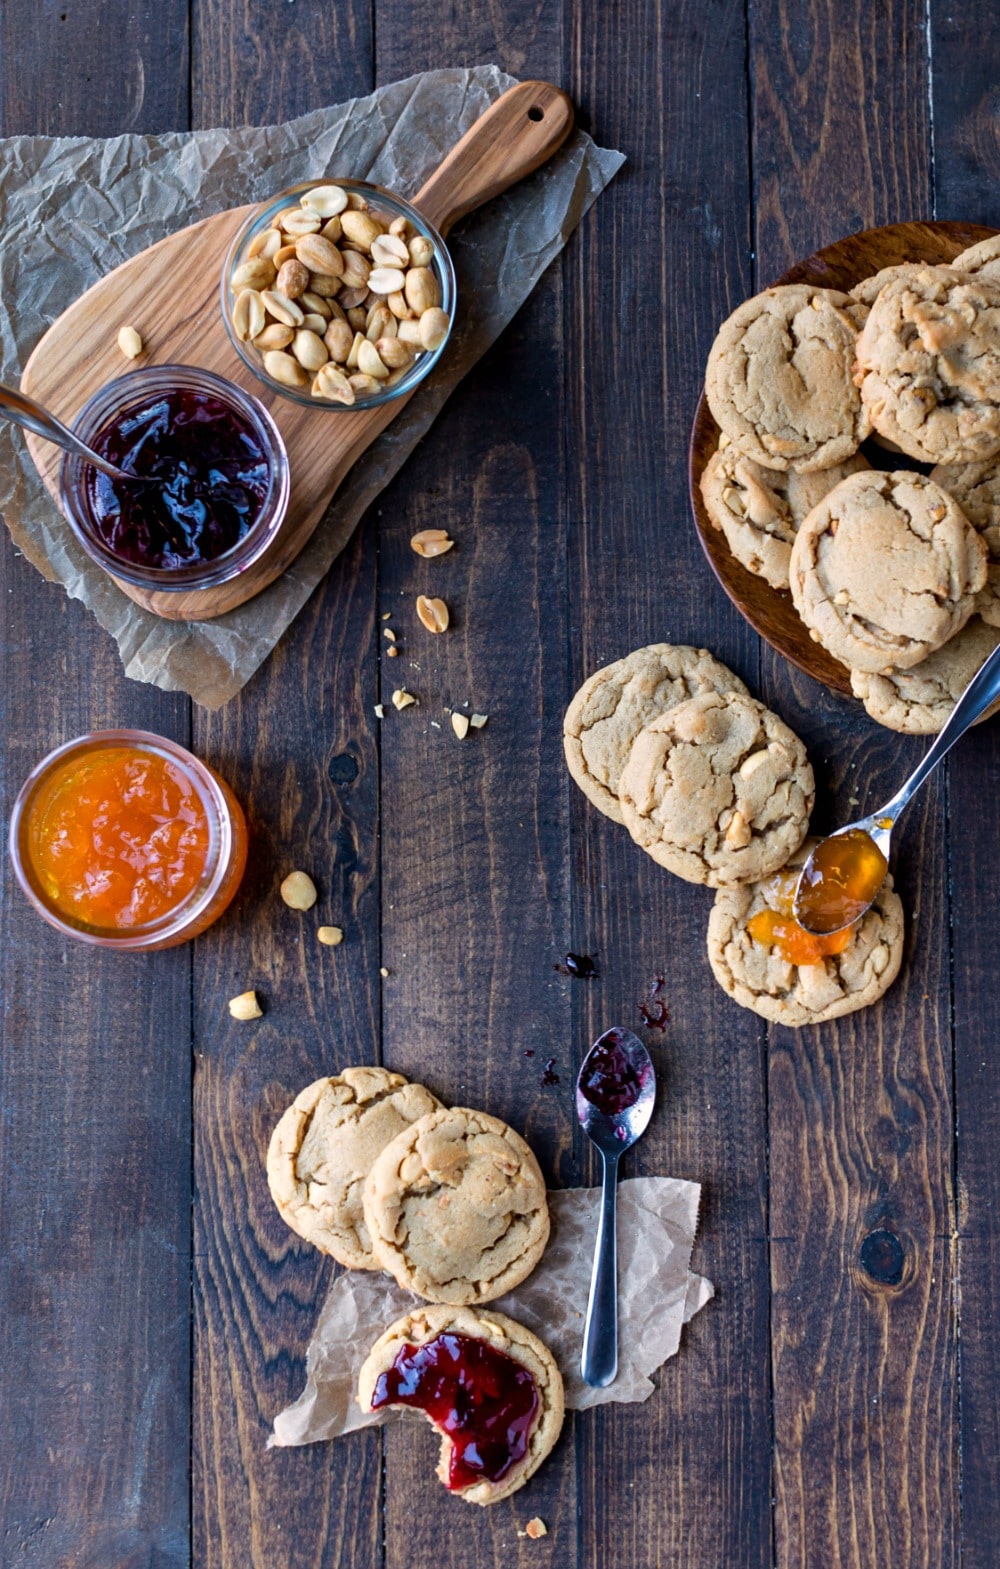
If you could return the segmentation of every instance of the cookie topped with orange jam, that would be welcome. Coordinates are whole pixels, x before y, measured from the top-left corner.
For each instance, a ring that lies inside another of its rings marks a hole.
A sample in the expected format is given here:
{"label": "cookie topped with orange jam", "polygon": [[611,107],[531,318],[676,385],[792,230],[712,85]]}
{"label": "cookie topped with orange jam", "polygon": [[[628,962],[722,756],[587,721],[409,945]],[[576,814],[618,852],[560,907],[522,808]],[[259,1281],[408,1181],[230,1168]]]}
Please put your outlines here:
{"label": "cookie topped with orange jam", "polygon": [[903,953],[904,927],[902,906],[888,875],[873,905],[854,925],[823,937],[808,932],[795,921],[792,913],[795,889],[802,865],[818,840],[808,840],[783,870],[757,883],[719,890],[708,924],[708,953],[712,970],[723,989],[739,1004],[772,1021],[794,1027],[823,1022],[863,1008],[880,999],[899,973]]}

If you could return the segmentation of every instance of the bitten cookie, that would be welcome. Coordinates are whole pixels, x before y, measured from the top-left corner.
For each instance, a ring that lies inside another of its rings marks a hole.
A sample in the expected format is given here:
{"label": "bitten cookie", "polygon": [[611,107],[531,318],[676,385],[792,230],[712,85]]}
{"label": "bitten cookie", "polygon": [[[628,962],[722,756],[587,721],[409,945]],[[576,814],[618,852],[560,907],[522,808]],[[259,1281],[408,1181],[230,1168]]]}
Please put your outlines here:
{"label": "bitten cookie", "polygon": [[827,468],[850,457],[870,431],[869,417],[853,380],[857,328],[862,315],[856,302],[845,294],[804,284],[776,286],[743,303],[723,324],[710,351],[706,371],[706,397],[715,421],[741,452],[766,468],[806,471]]}
{"label": "bitten cookie", "polygon": [[816,640],[848,668],[882,674],[916,665],[955,634],[971,616],[986,579],[986,547],[951,496],[923,476],[906,471],[887,473],[871,471],[844,479],[809,515],[798,532],[792,553],[790,585],[796,609]]}
{"label": "bitten cookie", "polygon": [[377,1157],[392,1140],[414,1122],[440,1107],[440,1103],[425,1087],[379,1067],[355,1067],[308,1085],[285,1112],[272,1134],[267,1159],[267,1177],[271,1194],[284,1220],[295,1232],[349,1268],[374,1270],[382,1268],[372,1251],[363,1215],[363,1185]]}
{"label": "bitten cookie", "polygon": [[873,427],[911,457],[930,463],[954,463],[984,460],[1000,450],[1000,283],[983,275],[969,276],[950,267],[926,267],[889,282],[876,297],[857,343],[857,382]]}
{"label": "bitten cookie", "polygon": [[[914,668],[887,676],[855,671],[851,673],[851,689],[862,701],[869,715],[886,728],[909,734],[933,734],[940,731],[968,683],[1000,642],[1000,630],[987,624],[977,616],[972,618],[958,634]],[[982,718],[989,718],[1000,706],[999,699]]]}
{"label": "bitten cookie", "polygon": [[973,275],[981,275],[996,281],[1000,281],[1000,233],[979,242],[958,255],[950,265],[954,270]]}
{"label": "bitten cookie", "polygon": [[570,774],[591,802],[615,822],[623,822],[617,791],[619,778],[636,735],[647,723],[672,707],[704,691],[747,691],[742,682],[705,650],[683,645],[656,644],[641,648],[591,675],[572,699],[564,719],[564,751]]}
{"label": "bitten cookie", "polygon": [[635,841],[662,866],[690,882],[719,886],[752,881],[783,865],[805,836],[814,797],[813,773],[801,741],[782,720],[749,695],[708,693],[677,706],[646,727],[636,739],[620,781],[620,796],[625,824]]}
{"label": "bitten cookie", "polygon": [[708,924],[708,958],[717,981],[736,1003],[776,1023],[797,1027],[833,1019],[875,1003],[889,988],[900,970],[904,944],[903,907],[888,875],[874,904],[859,922],[844,950],[815,963],[795,965],[773,947],[753,939],[747,930],[748,921],[768,909],[785,914],[800,866],[818,840],[809,840],[790,861],[789,876],[777,876],[749,886],[719,891]]}
{"label": "bitten cookie", "polygon": [[808,513],[842,478],[870,467],[865,459],[858,454],[830,468],[803,474],[764,468],[750,460],[723,435],[718,449],[707,462],[700,481],[705,507],[713,523],[723,532],[731,551],[741,564],[779,590],[788,588],[791,551],[797,529]]}
{"label": "bitten cookie", "polygon": [[983,540],[987,550],[987,583],[977,602],[978,613],[989,624],[1000,627],[1000,456],[981,463],[958,465],[939,465],[932,470],[930,479],[951,494]]}
{"label": "bitten cookie", "polygon": [[403,1286],[428,1300],[456,1305],[487,1302],[510,1290],[531,1273],[544,1251],[550,1227],[544,1182],[537,1161],[525,1141],[501,1120],[472,1109],[436,1110],[398,1135],[376,1160],[364,1188],[364,1215],[376,1259]]}
{"label": "bitten cookie", "polygon": [[[424,1414],[443,1437],[437,1474],[447,1488],[468,1502],[486,1506],[510,1496],[526,1483],[551,1452],[559,1436],[564,1418],[564,1383],[551,1352],[535,1334],[505,1315],[490,1311],[448,1306],[422,1308],[394,1322],[374,1345],[359,1373],[358,1404],[367,1412],[395,1404],[425,1406],[421,1375],[429,1373],[427,1395],[451,1406],[438,1420],[425,1409]],[[481,1357],[465,1354],[469,1343],[482,1350]],[[453,1405],[446,1392],[453,1388]],[[391,1398],[405,1392],[406,1400]]]}

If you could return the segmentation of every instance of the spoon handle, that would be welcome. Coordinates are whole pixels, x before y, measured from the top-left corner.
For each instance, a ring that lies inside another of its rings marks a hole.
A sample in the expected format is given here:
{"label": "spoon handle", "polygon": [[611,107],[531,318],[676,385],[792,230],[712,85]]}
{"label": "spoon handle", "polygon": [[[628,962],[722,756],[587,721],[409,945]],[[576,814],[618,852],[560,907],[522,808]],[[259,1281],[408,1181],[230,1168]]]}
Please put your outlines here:
{"label": "spoon handle", "polygon": [[592,1387],[605,1387],[613,1381],[617,1372],[617,1267],[616,1216],[618,1156],[605,1154],[602,1149],[603,1175],[601,1210],[584,1336],[581,1370],[584,1381]]}
{"label": "spoon handle", "polygon": [[0,383],[0,414],[18,425],[74,454],[114,478],[126,477],[113,465],[100,457],[76,437],[72,431],[48,411],[16,389]]}
{"label": "spoon handle", "polygon": [[990,655],[966,687],[937,738],[898,792],[879,814],[895,819],[929,775],[956,742],[1000,696],[1000,645]]}

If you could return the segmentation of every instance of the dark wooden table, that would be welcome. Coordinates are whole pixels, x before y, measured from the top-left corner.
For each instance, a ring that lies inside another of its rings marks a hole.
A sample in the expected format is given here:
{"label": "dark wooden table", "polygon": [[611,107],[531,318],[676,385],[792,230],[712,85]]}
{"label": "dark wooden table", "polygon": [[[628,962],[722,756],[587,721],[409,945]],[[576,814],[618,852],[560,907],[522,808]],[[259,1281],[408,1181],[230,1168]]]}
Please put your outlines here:
{"label": "dark wooden table", "polygon": [[[276,121],[439,63],[489,60],[566,86],[586,126],[630,161],[504,338],[467,381],[256,679],[219,715],[124,679],[112,644],[81,609],[2,542],[1,783],[4,815],[27,769],[51,746],[91,728],[135,724],[187,742],[223,772],[249,807],[254,841],[248,878],[230,917],[193,946],[132,962],[63,943],[30,912],[3,869],[0,1367],[0,1561],[5,1569],[447,1569],[511,1564],[642,1569],[994,1569],[1000,1532],[1000,1375],[995,1334],[1000,1278],[996,813],[1000,726],[973,735],[910,812],[897,857],[909,925],[904,973],[885,1005],[817,1030],[772,1029],[728,1001],[710,976],[703,945],[710,895],[667,877],[572,788],[561,764],[560,714],[584,672],[650,640],[697,641],[727,660],[807,741],[820,779],[820,821],[895,782],[920,752],[775,659],[741,621],[710,578],[688,518],[684,452],[705,354],[720,317],[802,254],[862,226],[932,215],[1000,224],[1000,9],[968,0],[625,0],[620,4],[271,0],[5,0],[0,11],[1,131],[99,134]],[[666,1091],[633,1170],[699,1178],[706,1187],[695,1264],[718,1285],[648,1403],[571,1418],[555,1456],[526,1494],[486,1512],[446,1501],[431,1475],[436,1440],[412,1423],[298,1451],[266,1452],[270,1418],[302,1386],[303,1357],[331,1265],[287,1231],[268,1198],[261,1158],[278,1111],[311,1078],[360,1059],[386,1061],[453,1100],[480,1103],[527,1132],[553,1184],[595,1176],[573,1118],[570,1083],[582,1049],[609,1022],[637,1023],[636,1003],[657,968],[666,973],[671,1025],[656,1051]],[[433,649],[435,689],[490,713],[487,732],[462,746],[411,711],[378,728],[382,615],[426,585],[408,536],[443,524],[461,544],[433,575],[458,623]],[[312,869],[345,945],[325,951],[275,897],[277,878],[294,865]],[[600,949],[602,981],[585,987],[553,973],[565,948]],[[252,984],[268,999],[258,1027],[231,1022],[225,1001]],[[535,1544],[515,1532],[537,1513],[551,1534]],[[539,1063],[551,1054],[562,1082],[542,1088]]]}

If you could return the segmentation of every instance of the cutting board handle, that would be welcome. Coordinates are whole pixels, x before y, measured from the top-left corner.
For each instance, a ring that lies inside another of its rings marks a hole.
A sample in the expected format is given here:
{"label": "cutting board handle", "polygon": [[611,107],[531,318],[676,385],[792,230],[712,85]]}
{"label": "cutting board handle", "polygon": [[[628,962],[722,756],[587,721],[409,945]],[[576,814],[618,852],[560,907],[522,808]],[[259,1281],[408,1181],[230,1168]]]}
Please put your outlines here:
{"label": "cutting board handle", "polygon": [[554,85],[541,81],[527,81],[510,88],[472,126],[449,153],[415,198],[415,206],[444,234],[460,218],[534,171],[562,145],[572,129],[574,114],[570,98]]}

